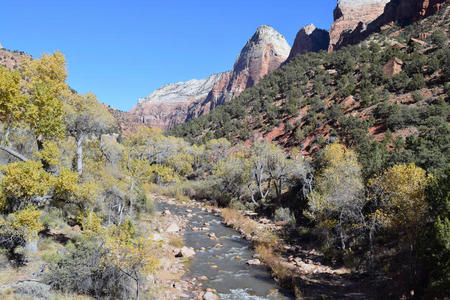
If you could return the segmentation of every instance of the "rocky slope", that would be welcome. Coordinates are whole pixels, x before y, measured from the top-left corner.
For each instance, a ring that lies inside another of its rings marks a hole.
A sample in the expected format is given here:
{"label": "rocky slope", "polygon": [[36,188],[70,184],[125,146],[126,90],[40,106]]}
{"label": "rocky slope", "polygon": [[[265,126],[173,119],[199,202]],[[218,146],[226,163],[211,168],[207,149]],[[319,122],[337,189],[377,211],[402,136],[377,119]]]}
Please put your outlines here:
{"label": "rocky slope", "polygon": [[19,67],[21,60],[25,58],[26,57],[31,57],[28,55],[21,51],[14,51],[8,50],[4,48],[0,45],[0,65],[2,65],[11,70],[16,69]]}
{"label": "rocky slope", "polygon": [[286,61],[292,60],[296,55],[328,49],[330,52],[346,46],[359,43],[365,39],[371,34],[379,31],[387,24],[394,22],[405,25],[424,17],[436,13],[446,0],[338,0],[334,15],[334,22],[329,32],[316,28],[313,24],[303,27],[298,33],[291,50],[284,37],[271,27],[267,26],[261,26],[245,45],[237,59],[231,71],[213,75],[205,79],[167,85],[157,90],[147,97],[139,99],[138,105],[130,111],[132,117],[149,126],[154,126],[164,129],[168,129],[204,114],[236,97],[246,89],[255,85],[262,77],[276,69]]}
{"label": "rocky slope", "polygon": [[448,1],[446,0],[364,0],[355,1],[339,0],[338,5],[334,12],[335,20],[330,31],[330,42],[329,51],[335,50],[347,45],[356,44],[367,38],[370,34],[380,31],[382,27],[391,23],[397,23],[403,26],[408,25],[420,19],[437,13],[442,6]]}
{"label": "rocky slope", "polygon": [[292,60],[295,56],[299,54],[303,54],[309,52],[316,52],[328,49],[329,43],[330,41],[329,32],[325,30],[317,28],[312,24],[309,24],[301,29],[297,34],[292,48],[287,61]]}
{"label": "rocky slope", "polygon": [[[448,43],[438,47],[431,38],[433,32],[441,30],[449,37],[450,9],[449,4],[435,15],[405,27],[393,23],[363,42],[364,47],[354,46],[329,53],[307,54],[286,64],[263,79],[261,83],[243,93],[238,97],[209,114],[172,129],[171,134],[195,141],[205,141],[212,138],[227,137],[230,141],[241,142],[249,145],[260,137],[281,145],[287,149],[295,147],[305,156],[310,156],[319,148],[338,139],[344,140],[357,137],[382,142],[387,129],[395,137],[417,139],[417,144],[430,143],[422,148],[413,143],[404,145],[406,152],[425,157],[420,163],[425,167],[439,168],[437,161],[446,155],[447,151],[440,148],[446,142],[438,143],[433,142],[434,137],[427,131],[435,112],[446,112],[439,105],[445,106],[440,99],[448,99],[448,88],[445,84],[448,80]],[[419,151],[433,147],[436,159]],[[401,44],[406,41],[420,42],[413,48]],[[442,117],[442,132],[448,130],[446,119]],[[369,157],[367,150],[360,146],[362,155]],[[372,42],[379,45],[379,49],[368,47]],[[369,145],[362,141],[360,145]]]}
{"label": "rocky slope", "polygon": [[164,129],[169,129],[175,125],[183,123],[190,119],[209,112],[213,108],[220,105],[238,95],[245,89],[254,85],[264,76],[280,66],[289,55],[290,47],[283,36],[271,27],[263,25],[259,28],[246,44],[239,55],[232,70],[228,72],[215,74],[205,79],[188,81],[164,86],[154,92],[148,97],[139,99],[138,105],[130,111],[132,115],[140,119],[142,123]]}

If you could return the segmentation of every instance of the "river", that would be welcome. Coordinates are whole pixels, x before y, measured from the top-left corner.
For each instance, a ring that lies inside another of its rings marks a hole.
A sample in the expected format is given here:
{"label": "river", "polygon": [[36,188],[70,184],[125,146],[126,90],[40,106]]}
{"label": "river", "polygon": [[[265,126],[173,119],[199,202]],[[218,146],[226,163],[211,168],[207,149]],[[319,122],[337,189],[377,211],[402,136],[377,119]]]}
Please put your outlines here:
{"label": "river", "polygon": [[[162,211],[168,209],[174,214],[183,216],[188,220],[186,229],[183,235],[185,246],[195,248],[196,254],[188,266],[187,279],[195,277],[206,276],[207,280],[203,281],[203,288],[210,288],[215,289],[222,300],[258,300],[267,299],[271,300],[280,299],[295,299],[287,292],[282,290],[272,278],[264,265],[254,266],[247,265],[247,261],[254,258],[250,242],[241,238],[238,233],[222,224],[220,217],[197,208],[172,205],[165,203],[158,203],[158,210]],[[209,233],[214,233],[217,239],[209,238]]]}

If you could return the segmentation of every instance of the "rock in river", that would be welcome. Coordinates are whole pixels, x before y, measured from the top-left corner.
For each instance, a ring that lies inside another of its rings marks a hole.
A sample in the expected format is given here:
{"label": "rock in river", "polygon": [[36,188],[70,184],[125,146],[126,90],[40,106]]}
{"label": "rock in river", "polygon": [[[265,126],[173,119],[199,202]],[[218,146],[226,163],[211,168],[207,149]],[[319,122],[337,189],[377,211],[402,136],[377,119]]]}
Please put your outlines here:
{"label": "rock in river", "polygon": [[171,233],[178,232],[180,229],[178,225],[174,223],[172,223],[166,230],[166,232]]}
{"label": "rock in river", "polygon": [[194,249],[185,246],[180,249],[180,251],[174,256],[178,257],[182,257],[189,258],[194,256],[195,254],[195,253]]}
{"label": "rock in river", "polygon": [[250,259],[252,260],[248,260],[247,263],[249,265],[260,265],[261,263],[262,262],[258,259]]}
{"label": "rock in river", "polygon": [[203,299],[206,300],[220,300],[219,296],[217,296],[217,295],[213,293],[208,291],[209,292],[207,292],[203,295]]}

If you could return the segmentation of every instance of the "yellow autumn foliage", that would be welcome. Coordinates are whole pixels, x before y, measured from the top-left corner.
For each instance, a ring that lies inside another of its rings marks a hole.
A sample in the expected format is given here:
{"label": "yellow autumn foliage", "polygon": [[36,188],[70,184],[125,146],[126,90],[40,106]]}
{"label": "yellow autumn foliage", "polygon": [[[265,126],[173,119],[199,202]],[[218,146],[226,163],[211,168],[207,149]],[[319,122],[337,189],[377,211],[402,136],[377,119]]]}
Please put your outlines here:
{"label": "yellow autumn foliage", "polygon": [[30,160],[25,162],[18,162],[5,165],[0,167],[1,175],[0,174],[1,194],[0,209],[4,209],[5,201],[8,198],[17,201],[14,206],[22,206],[27,205],[33,196],[43,196],[47,194],[51,187],[51,176],[42,167],[42,163]]}
{"label": "yellow autumn foliage", "polygon": [[40,219],[41,215],[41,211],[37,210],[36,206],[28,206],[8,216],[7,225],[10,229],[23,235],[27,239],[32,239],[37,237],[38,232],[44,229],[44,228]]}
{"label": "yellow autumn foliage", "polygon": [[0,65],[0,120],[6,124],[16,120],[20,120],[23,116],[23,109],[26,104],[26,97],[23,95],[21,95],[20,86],[20,76],[19,72],[15,71],[10,71],[6,68]]}
{"label": "yellow autumn foliage", "polygon": [[61,162],[60,163],[61,157],[61,152],[59,147],[58,144],[52,141],[44,141],[43,144],[43,149],[35,154],[34,157],[40,159],[46,163],[51,166],[60,166]]}
{"label": "yellow autumn foliage", "polygon": [[391,226],[400,230],[405,230],[413,235],[415,233],[410,231],[418,226],[425,225],[425,219],[428,208],[425,198],[425,190],[432,177],[426,174],[426,171],[412,163],[408,165],[396,165],[387,169],[382,175],[376,176],[369,181],[369,186],[373,187],[377,185],[381,188],[381,198],[382,204],[380,209],[377,213],[377,217],[384,221],[385,226]]}
{"label": "yellow autumn foliage", "polygon": [[104,229],[101,225],[101,221],[103,220],[94,213],[96,212],[84,212],[77,217],[77,221],[81,224],[83,234],[88,237],[92,237],[100,235],[104,230]]}
{"label": "yellow autumn foliage", "polygon": [[132,222],[131,221],[127,221],[118,226],[113,226],[109,228],[109,232],[106,236],[106,247],[108,250],[110,255],[108,257],[109,261],[122,270],[126,270],[132,273],[150,274],[157,270],[159,263],[155,255],[160,247],[159,244],[154,242],[143,236],[138,235]]}

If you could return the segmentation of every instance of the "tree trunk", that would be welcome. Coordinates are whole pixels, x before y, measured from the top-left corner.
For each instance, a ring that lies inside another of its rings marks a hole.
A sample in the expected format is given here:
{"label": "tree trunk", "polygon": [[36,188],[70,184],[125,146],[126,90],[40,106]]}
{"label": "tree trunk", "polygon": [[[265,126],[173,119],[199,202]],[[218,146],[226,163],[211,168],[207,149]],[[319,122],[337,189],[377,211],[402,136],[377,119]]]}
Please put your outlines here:
{"label": "tree trunk", "polygon": [[[48,172],[50,172],[50,166],[45,160],[41,159],[41,162],[44,170]],[[42,151],[44,148],[44,144],[42,140],[38,139],[37,140],[37,146],[39,151]]]}
{"label": "tree trunk", "polygon": [[83,163],[82,161],[83,157],[83,152],[82,145],[83,147],[84,136],[80,136],[77,140],[77,149],[76,153],[77,159],[77,171],[80,177],[82,175],[83,169]]}
{"label": "tree trunk", "polygon": [[3,142],[4,142],[3,144],[8,146],[9,144],[9,138],[11,126],[11,121],[9,121],[6,127],[5,132],[4,138]]}
{"label": "tree trunk", "polygon": [[13,156],[22,161],[27,161],[28,159],[26,157],[19,153],[6,146],[0,145],[0,150],[2,150]]}

